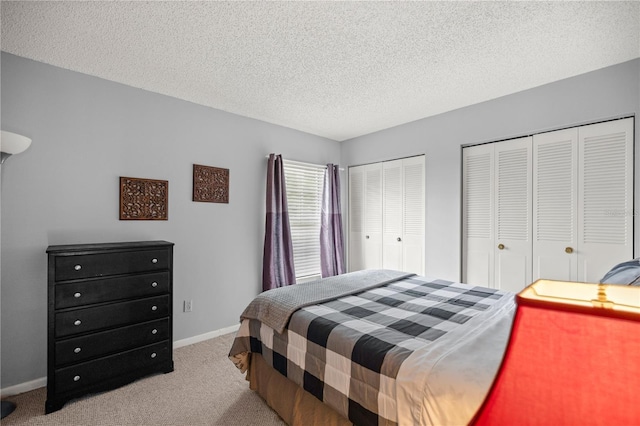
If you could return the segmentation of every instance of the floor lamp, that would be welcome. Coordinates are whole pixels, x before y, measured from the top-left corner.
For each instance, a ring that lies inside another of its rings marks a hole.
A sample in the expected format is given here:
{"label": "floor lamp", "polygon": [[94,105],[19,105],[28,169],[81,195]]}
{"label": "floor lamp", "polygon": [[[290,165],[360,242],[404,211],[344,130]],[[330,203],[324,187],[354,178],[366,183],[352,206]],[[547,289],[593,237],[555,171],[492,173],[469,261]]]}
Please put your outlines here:
{"label": "floor lamp", "polygon": [[475,426],[528,425],[640,425],[640,405],[637,400],[640,389],[640,364],[637,357],[640,352],[640,286],[593,284],[539,280],[516,296],[517,307],[510,338],[502,364],[491,389],[471,424]]}
{"label": "floor lamp", "polygon": [[[3,164],[11,155],[21,153],[29,147],[31,143],[31,139],[21,135],[5,131],[1,131],[0,138],[0,164]],[[7,401],[0,401],[1,409],[1,418],[4,418],[10,414],[15,410],[16,406],[13,402]]]}

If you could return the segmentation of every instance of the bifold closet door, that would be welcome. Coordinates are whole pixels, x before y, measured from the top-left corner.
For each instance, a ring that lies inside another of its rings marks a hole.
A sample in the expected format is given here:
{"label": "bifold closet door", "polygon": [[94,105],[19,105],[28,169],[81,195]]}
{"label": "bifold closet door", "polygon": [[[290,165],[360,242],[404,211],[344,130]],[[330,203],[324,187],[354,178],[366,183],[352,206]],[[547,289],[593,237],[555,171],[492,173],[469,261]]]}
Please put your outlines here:
{"label": "bifold closet door", "polygon": [[531,243],[532,227],[532,178],[532,137],[527,137],[508,141],[494,143],[495,173],[494,179],[495,209],[495,228],[496,232],[495,249],[495,286],[501,290],[517,292],[523,289],[532,282],[532,247]]}
{"label": "bifold closet door", "polygon": [[402,247],[403,221],[403,207],[402,202],[403,194],[402,171],[402,160],[383,161],[383,237],[383,269],[403,270],[403,251]]}
{"label": "bifold closet door", "polygon": [[531,234],[532,230],[531,209],[532,188],[531,183],[531,137],[526,137],[514,140],[470,147],[463,149],[463,281],[470,284],[497,288],[507,291],[519,291],[531,283]]}
{"label": "bifold closet door", "polygon": [[577,260],[578,264],[577,281],[598,282],[608,270],[616,264],[633,258],[633,220],[634,216],[633,193],[633,118],[624,119],[580,127],[578,135],[579,139],[578,162],[578,245]]}
{"label": "bifold closet door", "polygon": [[534,233],[533,244],[534,272],[533,279],[547,279],[589,282],[598,282],[608,270],[616,264],[633,258],[633,119],[624,119],[541,134],[534,136]]}
{"label": "bifold closet door", "polygon": [[634,203],[633,198],[633,119],[629,118],[540,134],[530,137],[465,148],[463,152],[463,280],[468,283],[499,288],[503,290],[518,291],[537,279],[597,282],[616,264],[633,258]]}
{"label": "bifold closet door", "polygon": [[364,179],[365,179],[364,166],[349,167],[349,194],[348,198],[349,214],[349,238],[348,242],[349,252],[349,256],[348,260],[349,266],[349,271],[353,271],[365,269],[364,234],[365,236],[364,223],[365,200]]}
{"label": "bifold closet door", "polygon": [[402,204],[403,206],[403,234],[401,238],[403,239],[402,251],[403,265],[402,270],[415,273],[419,275],[424,275],[425,253],[425,233],[424,229],[425,215],[425,156],[407,158],[402,160],[403,190]]}
{"label": "bifold closet door", "polygon": [[533,223],[533,281],[542,278],[570,281],[577,281],[577,242],[578,238],[577,225],[578,133],[578,128],[533,135],[533,191],[534,196]]}
{"label": "bifold closet door", "polygon": [[349,270],[353,271],[365,269],[378,269],[382,267],[382,163],[376,163],[368,165],[358,166],[349,168]]}
{"label": "bifold closet door", "polygon": [[494,262],[495,248],[494,225],[494,148],[492,143],[464,148],[462,152],[463,158],[462,192],[463,224],[463,269],[462,280],[470,284],[488,287],[494,287]]}
{"label": "bifold closet door", "polygon": [[420,274],[424,274],[424,220],[425,214],[424,205],[425,201],[424,196],[424,156],[418,156],[403,159],[383,162],[383,268],[392,269]]}

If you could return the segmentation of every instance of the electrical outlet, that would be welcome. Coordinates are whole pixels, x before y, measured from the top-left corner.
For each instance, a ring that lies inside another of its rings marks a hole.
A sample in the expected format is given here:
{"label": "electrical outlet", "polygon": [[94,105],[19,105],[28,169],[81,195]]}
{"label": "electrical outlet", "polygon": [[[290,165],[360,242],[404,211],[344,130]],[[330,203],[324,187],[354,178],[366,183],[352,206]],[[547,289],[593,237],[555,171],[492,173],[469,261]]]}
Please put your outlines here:
{"label": "electrical outlet", "polygon": [[186,312],[192,312],[193,306],[193,300],[185,300],[184,303],[184,307],[183,311]]}

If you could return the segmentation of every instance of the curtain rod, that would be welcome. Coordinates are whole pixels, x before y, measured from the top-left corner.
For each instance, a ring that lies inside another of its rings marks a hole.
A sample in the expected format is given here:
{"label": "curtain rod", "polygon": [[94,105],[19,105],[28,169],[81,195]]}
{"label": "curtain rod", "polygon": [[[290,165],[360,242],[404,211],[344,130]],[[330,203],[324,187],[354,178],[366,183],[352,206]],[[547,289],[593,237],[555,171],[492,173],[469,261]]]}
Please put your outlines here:
{"label": "curtain rod", "polygon": [[[289,162],[307,166],[323,168],[327,166],[325,165],[321,165],[312,163],[304,162],[283,158],[284,161],[288,161]],[[340,171],[344,171],[344,168],[339,168]],[[269,159],[269,155],[266,155],[265,158]]]}

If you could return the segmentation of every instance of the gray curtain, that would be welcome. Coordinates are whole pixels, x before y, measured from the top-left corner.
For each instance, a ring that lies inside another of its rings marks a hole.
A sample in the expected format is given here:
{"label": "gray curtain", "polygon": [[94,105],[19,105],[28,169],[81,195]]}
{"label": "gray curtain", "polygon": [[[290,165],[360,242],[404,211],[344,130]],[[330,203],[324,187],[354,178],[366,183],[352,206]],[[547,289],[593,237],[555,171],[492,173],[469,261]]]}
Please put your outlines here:
{"label": "gray curtain", "polygon": [[340,189],[339,166],[328,163],[324,175],[324,183],[321,214],[320,249],[321,257],[321,267],[322,277],[332,276],[342,274],[346,272],[344,264],[344,244],[342,228],[342,221],[340,201]]}
{"label": "gray curtain", "polygon": [[285,180],[282,159],[281,155],[270,154],[268,161],[266,196],[266,215],[264,249],[263,266],[263,291],[296,283],[293,256],[293,251],[287,204]]}

